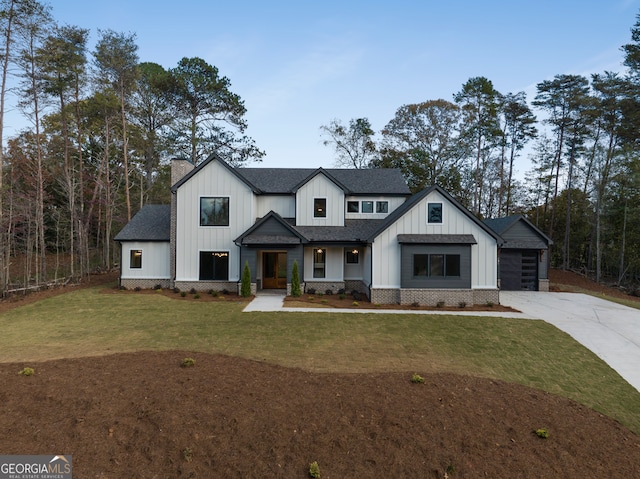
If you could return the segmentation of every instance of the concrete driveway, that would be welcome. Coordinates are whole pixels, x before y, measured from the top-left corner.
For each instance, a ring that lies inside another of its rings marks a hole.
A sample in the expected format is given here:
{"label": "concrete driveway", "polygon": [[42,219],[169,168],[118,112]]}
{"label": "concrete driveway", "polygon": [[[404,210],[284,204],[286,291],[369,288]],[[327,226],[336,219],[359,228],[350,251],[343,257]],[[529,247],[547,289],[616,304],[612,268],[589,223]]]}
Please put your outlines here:
{"label": "concrete driveway", "polygon": [[568,293],[522,292],[500,291],[500,303],[515,308],[532,318],[542,319],[567,333],[606,362],[640,392],[640,310],[631,308],[584,294]]}

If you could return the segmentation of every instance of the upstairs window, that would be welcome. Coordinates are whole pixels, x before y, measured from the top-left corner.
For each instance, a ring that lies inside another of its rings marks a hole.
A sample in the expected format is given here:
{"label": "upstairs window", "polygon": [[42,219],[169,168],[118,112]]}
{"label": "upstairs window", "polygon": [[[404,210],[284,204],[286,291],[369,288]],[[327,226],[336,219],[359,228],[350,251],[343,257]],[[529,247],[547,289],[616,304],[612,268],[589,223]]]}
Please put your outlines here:
{"label": "upstairs window", "polygon": [[200,197],[200,226],[229,226],[229,197]]}
{"label": "upstairs window", "polygon": [[131,250],[130,253],[130,268],[133,269],[140,269],[142,266],[142,250]]}
{"label": "upstairs window", "polygon": [[359,202],[357,201],[348,201],[347,204],[347,212],[350,213],[359,213]]}
{"label": "upstairs window", "polygon": [[325,218],[326,216],[326,202],[327,202],[326,198],[315,198],[314,201],[314,217],[317,218]]}
{"label": "upstairs window", "polygon": [[443,224],[443,216],[442,203],[428,203],[427,208],[428,206],[427,215],[427,224]]}
{"label": "upstairs window", "polygon": [[377,201],[376,204],[376,213],[388,213],[388,205],[389,207],[388,201]]}
{"label": "upstairs window", "polygon": [[364,213],[373,213],[373,206],[374,202],[372,201],[362,201],[361,204],[361,212]]}

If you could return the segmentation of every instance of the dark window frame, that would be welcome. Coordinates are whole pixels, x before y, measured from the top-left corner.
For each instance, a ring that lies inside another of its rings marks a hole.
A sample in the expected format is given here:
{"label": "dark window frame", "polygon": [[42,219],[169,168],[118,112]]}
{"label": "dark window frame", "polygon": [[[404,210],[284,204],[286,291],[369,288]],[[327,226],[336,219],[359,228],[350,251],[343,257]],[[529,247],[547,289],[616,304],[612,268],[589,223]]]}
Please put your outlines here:
{"label": "dark window frame", "polygon": [[427,224],[443,224],[443,202],[428,202],[427,205]]}
{"label": "dark window frame", "polygon": [[327,198],[314,198],[314,207],[313,205],[314,210],[313,214],[314,218],[327,218]]}
{"label": "dark window frame", "polygon": [[345,264],[359,264],[359,260],[360,252],[358,249],[354,249],[350,250],[346,250],[345,253]]}
{"label": "dark window frame", "polygon": [[229,251],[200,251],[199,256],[199,281],[229,281]]}
{"label": "dark window frame", "polygon": [[142,249],[137,249],[135,250],[130,250],[130,269],[142,269],[142,257],[143,253]]}
{"label": "dark window frame", "polygon": [[202,196],[200,199],[200,227],[228,227],[230,223],[229,224],[230,210],[229,212],[230,198],[227,196]]}
{"label": "dark window frame", "polygon": [[437,252],[439,253],[414,253],[412,257],[413,279],[420,279],[435,278],[444,279],[461,279],[461,254],[456,254]]}
{"label": "dark window frame", "polygon": [[[359,213],[360,211],[360,206],[359,201],[347,201],[347,212],[350,213]],[[355,206],[355,209],[353,209],[353,206]]]}
{"label": "dark window frame", "polygon": [[326,278],[326,248],[313,248],[313,278]]}
{"label": "dark window frame", "polygon": [[387,201],[376,201],[375,209],[376,213],[381,214],[385,214],[389,212],[389,202]]}
{"label": "dark window frame", "polygon": [[374,201],[370,200],[363,200],[365,201],[361,201],[361,212],[363,213],[370,214],[374,212]]}

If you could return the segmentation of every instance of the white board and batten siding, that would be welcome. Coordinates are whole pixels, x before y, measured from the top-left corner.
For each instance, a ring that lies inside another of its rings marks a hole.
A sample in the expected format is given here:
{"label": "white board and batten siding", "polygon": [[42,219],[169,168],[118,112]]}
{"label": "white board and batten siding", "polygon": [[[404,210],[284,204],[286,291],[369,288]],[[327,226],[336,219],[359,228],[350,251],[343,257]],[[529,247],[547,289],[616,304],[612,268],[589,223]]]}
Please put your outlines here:
{"label": "white board and batten siding", "polygon": [[[170,268],[170,264],[168,260],[170,256],[170,244],[168,241],[142,242],[131,242],[127,241],[122,243],[122,266],[121,279],[170,279],[171,275]],[[131,251],[142,251],[141,268],[131,268]]]}
{"label": "white board and batten siding", "polygon": [[[322,174],[317,174],[305,184],[299,188],[296,194],[296,224],[300,226],[344,226],[345,210],[345,198],[344,191],[340,188],[332,181]],[[326,198],[326,217],[320,218],[314,217],[314,198]]]}
{"label": "white board and batten siding", "polygon": [[[240,277],[239,264],[240,249],[233,241],[252,225],[255,219],[255,196],[249,187],[224,166],[213,160],[198,174],[193,176],[177,190],[176,265],[176,281],[197,281],[199,277],[199,252],[204,251],[214,251],[229,252],[229,281],[238,281]],[[229,197],[229,226],[200,226],[200,197]]]}
{"label": "white board and batten siding", "polygon": [[261,195],[256,197],[256,214],[258,218],[263,217],[272,211],[278,214],[283,218],[294,218],[296,214],[295,196],[291,195]]}
{"label": "white board and batten siding", "polygon": [[[495,238],[488,233],[437,191],[433,191],[374,239],[373,247],[372,276],[373,285],[377,288],[400,288],[401,282],[401,246],[396,239],[399,234],[438,234],[451,235],[472,234],[478,244],[471,245],[471,289],[497,288],[497,244]],[[443,220],[442,224],[427,224],[427,203],[442,203],[442,212]]]}
{"label": "white board and batten siding", "polygon": [[[306,247],[304,250],[304,282],[310,282],[314,281],[323,282],[341,282],[344,278],[344,247],[324,247],[320,245],[316,247]],[[317,248],[325,249],[325,278],[313,278],[314,262],[313,251]]]}

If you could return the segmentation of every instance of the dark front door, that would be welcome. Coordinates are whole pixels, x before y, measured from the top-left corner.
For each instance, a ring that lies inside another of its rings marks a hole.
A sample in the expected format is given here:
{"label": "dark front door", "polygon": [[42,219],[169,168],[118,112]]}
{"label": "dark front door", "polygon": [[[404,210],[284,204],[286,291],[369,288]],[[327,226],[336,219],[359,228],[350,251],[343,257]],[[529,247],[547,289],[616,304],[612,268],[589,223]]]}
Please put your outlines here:
{"label": "dark front door", "polygon": [[287,285],[287,254],[282,252],[263,252],[263,289],[286,289]]}

